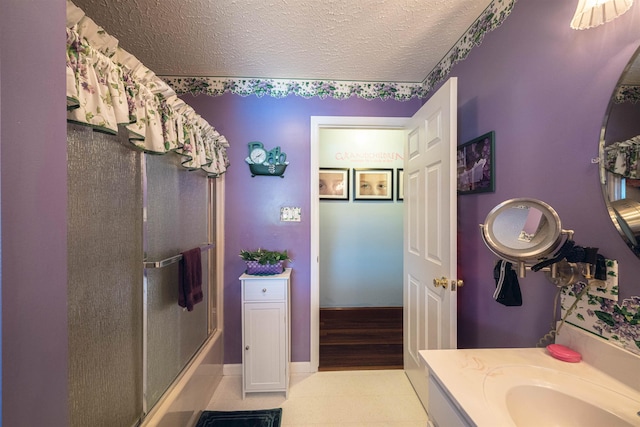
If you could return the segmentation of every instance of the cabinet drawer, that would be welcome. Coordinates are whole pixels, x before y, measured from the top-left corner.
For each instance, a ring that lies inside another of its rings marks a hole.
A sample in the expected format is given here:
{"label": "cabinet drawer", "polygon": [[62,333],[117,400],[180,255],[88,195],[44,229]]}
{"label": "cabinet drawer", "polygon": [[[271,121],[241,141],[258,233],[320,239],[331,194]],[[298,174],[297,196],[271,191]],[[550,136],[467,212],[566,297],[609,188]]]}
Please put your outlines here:
{"label": "cabinet drawer", "polygon": [[286,296],[286,279],[263,280],[247,280],[244,284],[244,301],[263,301],[284,300]]}

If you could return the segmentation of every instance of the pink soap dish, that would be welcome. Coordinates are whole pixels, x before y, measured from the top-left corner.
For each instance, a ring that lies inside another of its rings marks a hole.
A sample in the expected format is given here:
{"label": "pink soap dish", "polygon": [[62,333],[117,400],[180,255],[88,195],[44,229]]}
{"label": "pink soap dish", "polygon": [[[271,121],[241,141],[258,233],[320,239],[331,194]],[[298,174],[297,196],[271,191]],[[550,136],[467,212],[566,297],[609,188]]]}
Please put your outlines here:
{"label": "pink soap dish", "polygon": [[567,362],[575,363],[581,361],[581,354],[565,346],[558,344],[551,344],[546,347],[552,357]]}

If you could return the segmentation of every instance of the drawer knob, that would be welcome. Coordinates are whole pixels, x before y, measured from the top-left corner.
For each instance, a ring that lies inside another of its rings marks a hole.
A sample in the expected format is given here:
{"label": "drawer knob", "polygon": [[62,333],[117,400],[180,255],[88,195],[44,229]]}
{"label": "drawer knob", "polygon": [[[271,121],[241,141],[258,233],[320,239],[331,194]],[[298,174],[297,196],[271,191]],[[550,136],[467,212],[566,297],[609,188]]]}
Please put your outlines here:
{"label": "drawer knob", "polygon": [[249,350],[249,346],[247,345],[245,348],[245,350]]}
{"label": "drawer knob", "polygon": [[264,293],[268,292],[267,291],[267,288],[263,288],[262,291]]}

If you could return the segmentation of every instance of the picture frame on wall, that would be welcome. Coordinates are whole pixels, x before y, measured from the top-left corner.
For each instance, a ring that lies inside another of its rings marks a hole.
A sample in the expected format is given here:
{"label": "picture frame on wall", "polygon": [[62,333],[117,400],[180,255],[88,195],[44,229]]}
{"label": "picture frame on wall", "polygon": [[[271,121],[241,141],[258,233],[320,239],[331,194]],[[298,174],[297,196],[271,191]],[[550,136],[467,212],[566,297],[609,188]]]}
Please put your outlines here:
{"label": "picture frame on wall", "polygon": [[381,200],[393,200],[393,169],[380,169],[358,168],[353,170],[354,188],[354,200],[366,200],[370,201]]}
{"label": "picture frame on wall", "polygon": [[325,200],[349,200],[349,168],[319,168],[319,198]]}
{"label": "picture frame on wall", "polygon": [[490,192],[495,192],[495,132],[491,131],[480,136],[457,147],[457,191],[460,195]]}
{"label": "picture frame on wall", "polygon": [[396,179],[397,185],[396,194],[396,198],[399,202],[404,200],[404,171],[401,167],[396,170]]}

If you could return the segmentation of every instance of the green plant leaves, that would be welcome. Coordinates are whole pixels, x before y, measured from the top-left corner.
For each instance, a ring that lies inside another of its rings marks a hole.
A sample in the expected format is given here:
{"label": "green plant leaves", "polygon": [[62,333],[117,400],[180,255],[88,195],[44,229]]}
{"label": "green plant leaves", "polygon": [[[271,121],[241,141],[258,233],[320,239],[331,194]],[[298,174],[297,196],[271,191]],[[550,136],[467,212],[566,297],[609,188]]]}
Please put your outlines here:
{"label": "green plant leaves", "polygon": [[257,261],[258,263],[263,265],[268,264],[275,264],[279,261],[285,261],[290,260],[286,250],[282,251],[272,251],[259,248],[256,250],[249,251],[247,250],[240,250],[240,257],[245,261]]}

